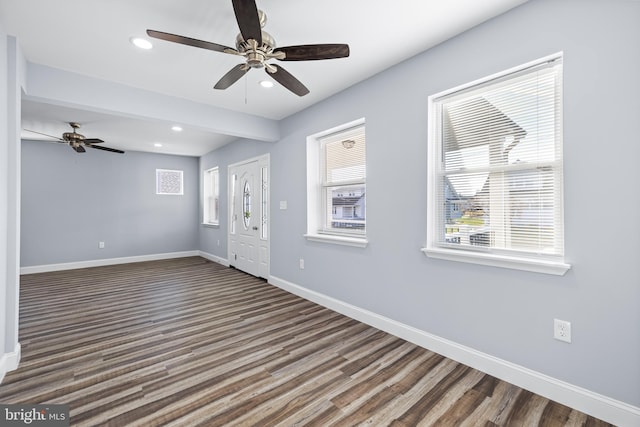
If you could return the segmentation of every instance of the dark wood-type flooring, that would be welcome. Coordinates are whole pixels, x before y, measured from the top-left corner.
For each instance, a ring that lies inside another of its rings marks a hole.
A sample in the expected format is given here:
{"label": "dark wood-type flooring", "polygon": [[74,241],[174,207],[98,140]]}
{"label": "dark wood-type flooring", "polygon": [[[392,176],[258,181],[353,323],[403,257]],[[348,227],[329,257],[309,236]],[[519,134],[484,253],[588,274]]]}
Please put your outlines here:
{"label": "dark wood-type flooring", "polygon": [[383,426],[606,426],[603,422],[451,360],[274,287],[264,281],[198,257],[26,275],[21,278],[20,341],[22,345],[22,360],[18,370],[8,373],[0,387],[0,403],[58,403],[70,405],[71,425],[152,426],[274,426],[351,426],[360,425]]}

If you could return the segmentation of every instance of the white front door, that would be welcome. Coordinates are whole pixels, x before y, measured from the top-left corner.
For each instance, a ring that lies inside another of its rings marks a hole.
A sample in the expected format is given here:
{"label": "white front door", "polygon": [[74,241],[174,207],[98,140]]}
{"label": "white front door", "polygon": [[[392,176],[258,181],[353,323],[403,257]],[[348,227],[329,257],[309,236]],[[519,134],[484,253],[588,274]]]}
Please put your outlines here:
{"label": "white front door", "polygon": [[269,273],[268,218],[268,157],[261,158],[229,166],[229,205],[230,209],[229,220],[229,262],[231,266],[255,276],[267,278]]}

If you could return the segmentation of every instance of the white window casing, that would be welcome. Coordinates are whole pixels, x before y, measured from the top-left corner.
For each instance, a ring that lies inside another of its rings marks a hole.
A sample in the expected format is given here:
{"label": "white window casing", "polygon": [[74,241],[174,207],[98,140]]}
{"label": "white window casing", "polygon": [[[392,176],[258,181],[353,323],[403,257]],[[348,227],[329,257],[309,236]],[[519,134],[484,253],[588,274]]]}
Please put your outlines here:
{"label": "white window casing", "polygon": [[429,97],[428,190],[427,244],[423,251],[429,257],[563,275],[570,267],[564,260],[562,122],[562,54],[559,53]]}

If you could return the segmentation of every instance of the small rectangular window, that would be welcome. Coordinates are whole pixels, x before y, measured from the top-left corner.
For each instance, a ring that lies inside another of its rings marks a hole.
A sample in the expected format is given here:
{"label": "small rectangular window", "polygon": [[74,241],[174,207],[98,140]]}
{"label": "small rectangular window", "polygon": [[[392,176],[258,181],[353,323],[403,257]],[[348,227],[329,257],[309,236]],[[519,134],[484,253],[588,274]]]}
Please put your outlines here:
{"label": "small rectangular window", "polygon": [[205,171],[203,179],[203,224],[218,225],[219,223],[220,206],[219,191],[219,168],[217,167]]}
{"label": "small rectangular window", "polygon": [[161,195],[183,195],[183,171],[177,170],[156,169],[156,194]]}

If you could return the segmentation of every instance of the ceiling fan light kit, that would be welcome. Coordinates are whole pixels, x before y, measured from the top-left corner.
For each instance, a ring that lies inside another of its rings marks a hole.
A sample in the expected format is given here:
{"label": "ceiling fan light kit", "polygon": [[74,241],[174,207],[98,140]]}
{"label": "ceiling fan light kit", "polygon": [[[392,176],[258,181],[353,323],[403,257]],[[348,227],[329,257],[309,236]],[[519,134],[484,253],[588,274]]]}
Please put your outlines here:
{"label": "ceiling fan light kit", "polygon": [[233,9],[240,32],[236,38],[235,48],[187,37],[154,30],[147,30],[147,34],[151,37],[176,43],[244,57],[245,62],[234,67],[228,72],[215,84],[214,88],[221,90],[227,89],[253,68],[264,68],[268,75],[289,90],[299,96],[303,96],[309,93],[309,89],[304,86],[300,81],[280,66],[266,62],[273,59],[281,61],[298,61],[331,59],[348,57],[350,53],[348,44],[320,44],[277,47],[275,40],[270,34],[263,30],[267,20],[265,12],[257,9],[255,0],[232,0]]}

